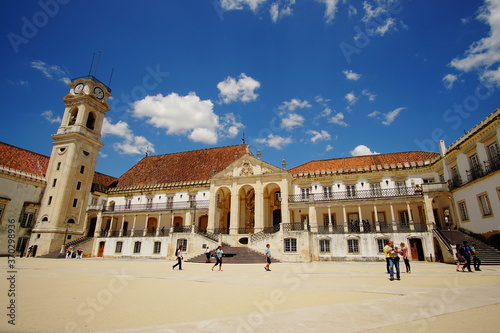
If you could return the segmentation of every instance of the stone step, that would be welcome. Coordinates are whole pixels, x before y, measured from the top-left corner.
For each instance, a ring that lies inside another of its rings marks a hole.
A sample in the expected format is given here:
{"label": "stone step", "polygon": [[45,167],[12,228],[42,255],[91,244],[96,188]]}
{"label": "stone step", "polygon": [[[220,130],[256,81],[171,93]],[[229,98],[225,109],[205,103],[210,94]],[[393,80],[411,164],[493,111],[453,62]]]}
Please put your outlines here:
{"label": "stone step", "polygon": [[[227,244],[222,244],[223,256],[223,263],[247,264],[248,263],[261,263],[265,264],[266,260],[265,254],[251,249],[247,247],[234,247]],[[185,261],[187,262],[206,263],[206,257],[204,253],[196,256]],[[211,262],[215,263],[215,258],[211,258]],[[272,258],[272,262],[280,262],[277,260]],[[211,253],[215,253],[212,250]]]}

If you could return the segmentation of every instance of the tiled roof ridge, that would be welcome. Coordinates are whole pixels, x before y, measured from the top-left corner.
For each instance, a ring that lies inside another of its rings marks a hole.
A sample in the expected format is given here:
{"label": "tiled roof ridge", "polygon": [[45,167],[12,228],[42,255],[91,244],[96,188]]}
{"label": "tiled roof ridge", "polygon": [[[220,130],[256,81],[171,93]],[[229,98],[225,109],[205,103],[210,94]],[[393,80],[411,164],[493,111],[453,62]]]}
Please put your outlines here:
{"label": "tiled roof ridge", "polygon": [[[233,147],[242,146],[248,146],[248,144],[236,144],[234,145],[223,146],[215,147],[211,147],[199,149],[195,149],[178,152],[175,152],[163,154],[152,155],[144,157],[143,159],[153,158],[156,157],[172,155],[190,153],[203,151],[210,150],[220,149]],[[251,152],[250,150],[250,154],[253,155]]]}
{"label": "tiled roof ridge", "polygon": [[23,148],[16,146],[13,145],[2,141],[0,141],[0,144],[6,145],[16,149],[28,152],[32,154],[40,156],[40,157],[50,159],[50,157],[46,155],[41,154],[30,150],[28,149]]}
{"label": "tiled roof ridge", "polygon": [[419,150],[413,150],[411,151],[404,151],[387,153],[379,154],[373,154],[354,156],[340,157],[336,158],[324,159],[312,160],[301,164],[292,168],[288,169],[289,170],[290,170],[315,162],[330,161],[335,160],[350,159],[354,159],[362,157],[377,156],[397,155],[401,154],[412,153],[418,153],[435,154],[439,154],[436,152],[425,151]]}

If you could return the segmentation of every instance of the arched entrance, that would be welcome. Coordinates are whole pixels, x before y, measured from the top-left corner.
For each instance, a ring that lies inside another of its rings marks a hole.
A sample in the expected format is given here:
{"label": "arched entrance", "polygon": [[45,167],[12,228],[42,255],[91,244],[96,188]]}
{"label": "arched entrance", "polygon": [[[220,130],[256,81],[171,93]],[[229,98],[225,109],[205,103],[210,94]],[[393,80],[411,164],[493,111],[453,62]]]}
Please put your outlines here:
{"label": "arched entrance", "polygon": [[198,227],[200,231],[206,231],[208,226],[208,215],[203,215],[199,217],[198,222]]}
{"label": "arched entrance", "polygon": [[255,225],[255,191],[252,186],[246,185],[241,188],[239,192],[239,196],[240,200],[239,209],[240,213],[239,220],[239,233],[253,233]]}
{"label": "arched entrance", "polygon": [[96,227],[97,219],[96,217],[91,217],[89,223],[89,225],[87,231],[87,235],[88,237],[92,237],[94,236]]}

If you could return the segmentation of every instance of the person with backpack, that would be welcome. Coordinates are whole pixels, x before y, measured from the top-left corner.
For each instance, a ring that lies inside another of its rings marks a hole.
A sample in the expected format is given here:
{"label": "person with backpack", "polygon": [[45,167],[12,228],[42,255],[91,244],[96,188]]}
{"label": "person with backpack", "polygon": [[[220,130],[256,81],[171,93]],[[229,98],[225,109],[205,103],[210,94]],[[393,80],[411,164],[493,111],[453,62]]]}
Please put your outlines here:
{"label": "person with backpack", "polygon": [[179,270],[182,270],[182,262],[183,258],[182,253],[183,246],[181,245],[178,246],[180,247],[176,250],[175,255],[177,259],[177,263],[176,264],[172,266],[173,271],[177,265],[178,267],[179,265]]}
{"label": "person with backpack", "polygon": [[472,272],[471,267],[471,262],[472,256],[471,249],[466,240],[464,240],[461,249],[462,251],[461,256],[462,254],[466,261],[465,265],[463,265],[462,270],[464,272],[466,267],[468,270],[468,272]]}
{"label": "person with backpack", "polygon": [[218,246],[216,250],[215,251],[216,258],[216,262],[212,267],[212,271],[213,271],[215,267],[219,265],[219,271],[222,271],[222,259],[223,255],[222,246]]}

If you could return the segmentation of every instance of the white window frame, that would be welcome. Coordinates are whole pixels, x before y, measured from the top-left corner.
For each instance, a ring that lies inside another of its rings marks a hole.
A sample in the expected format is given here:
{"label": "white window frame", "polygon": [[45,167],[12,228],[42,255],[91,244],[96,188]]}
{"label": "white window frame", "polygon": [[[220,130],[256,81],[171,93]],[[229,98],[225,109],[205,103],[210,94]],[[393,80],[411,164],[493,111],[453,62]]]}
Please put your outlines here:
{"label": "white window frame", "polygon": [[478,199],[479,201],[480,207],[483,217],[487,217],[492,216],[492,212],[491,207],[487,193],[483,193],[478,195]]}
{"label": "white window frame", "polygon": [[322,253],[330,253],[331,251],[331,240],[329,239],[320,239],[319,242],[319,252]]}
{"label": "white window frame", "polygon": [[359,248],[359,240],[357,239],[348,239],[347,242],[347,250],[349,254],[358,254],[360,253]]}
{"label": "white window frame", "polygon": [[282,241],[284,241],[284,252],[287,253],[296,253],[297,251],[297,239],[295,238],[286,238]]}

